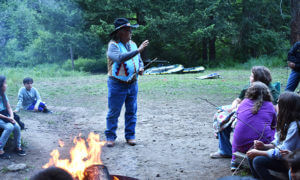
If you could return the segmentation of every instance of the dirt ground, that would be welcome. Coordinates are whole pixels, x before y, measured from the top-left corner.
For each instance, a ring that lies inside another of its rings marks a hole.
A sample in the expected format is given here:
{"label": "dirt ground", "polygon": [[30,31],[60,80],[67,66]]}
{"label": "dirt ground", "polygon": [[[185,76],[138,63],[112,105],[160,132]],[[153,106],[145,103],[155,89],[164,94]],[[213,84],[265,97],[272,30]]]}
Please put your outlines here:
{"label": "dirt ground", "polygon": [[[197,89],[186,92],[182,87],[173,86],[176,90],[169,90],[158,95],[151,95],[147,88],[141,88],[148,84],[140,84],[140,88],[138,103],[138,121],[136,129],[136,136],[138,145],[133,147],[126,144],[124,137],[124,108],[119,119],[118,137],[114,148],[103,147],[101,159],[108,168],[110,173],[144,179],[216,179],[223,176],[230,175],[230,159],[216,160],[209,159],[209,153],[216,151],[218,145],[213,133],[212,124],[212,118],[216,109],[199,98],[192,93],[198,94]],[[87,91],[95,89],[95,93],[79,94],[68,94],[68,92],[57,93],[58,95],[45,95],[44,100],[48,102],[50,109],[55,112],[52,114],[46,114],[26,112],[21,112],[20,116],[25,123],[28,129],[22,132],[22,137],[26,144],[26,148],[27,156],[21,158],[14,154],[11,160],[0,160],[0,168],[5,168],[0,172],[1,179],[9,180],[22,179],[28,179],[34,174],[42,170],[42,166],[47,163],[50,157],[49,153],[57,147],[64,158],[68,157],[68,153],[71,146],[73,137],[81,133],[85,138],[91,130],[99,134],[104,140],[105,120],[107,109],[107,100],[106,77],[90,76],[83,79],[87,85],[100,84],[96,87],[88,86]],[[81,88],[77,79],[69,79],[67,78],[62,81],[56,81],[49,85],[49,82],[39,82],[40,91],[43,90],[43,86],[46,84],[54,88],[59,87],[68,89],[68,84],[73,84],[76,90]],[[17,172],[6,172],[5,167],[13,163],[25,163],[28,165],[28,169]],[[222,105],[231,101],[232,97],[215,96],[213,101]],[[64,140],[66,146],[62,148],[58,148],[58,139]],[[170,91],[174,93],[179,93],[179,95],[164,95]],[[205,98],[212,99],[209,95],[202,94]],[[154,80],[145,78],[146,83]],[[191,94],[183,97],[179,96],[186,93]],[[164,79],[155,79],[160,80],[166,81]]]}

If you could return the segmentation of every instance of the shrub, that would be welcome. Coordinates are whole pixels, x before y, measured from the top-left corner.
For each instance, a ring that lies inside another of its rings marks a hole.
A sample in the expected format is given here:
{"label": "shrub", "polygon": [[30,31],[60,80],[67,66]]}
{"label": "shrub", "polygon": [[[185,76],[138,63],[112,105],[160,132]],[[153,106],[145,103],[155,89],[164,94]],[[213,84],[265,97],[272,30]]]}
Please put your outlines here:
{"label": "shrub", "polygon": [[246,69],[250,67],[261,65],[261,66],[272,67],[284,67],[286,64],[286,58],[278,56],[261,56],[257,58],[252,58],[250,59],[246,62],[242,64],[236,66],[239,67],[246,68]]}
{"label": "shrub", "polygon": [[[74,69],[77,71],[91,72],[92,73],[106,72],[107,68],[107,63],[105,58],[103,58],[98,60],[94,59],[80,58],[76,60],[74,60]],[[72,70],[72,64],[71,60],[68,60],[63,64],[63,68],[67,70]]]}

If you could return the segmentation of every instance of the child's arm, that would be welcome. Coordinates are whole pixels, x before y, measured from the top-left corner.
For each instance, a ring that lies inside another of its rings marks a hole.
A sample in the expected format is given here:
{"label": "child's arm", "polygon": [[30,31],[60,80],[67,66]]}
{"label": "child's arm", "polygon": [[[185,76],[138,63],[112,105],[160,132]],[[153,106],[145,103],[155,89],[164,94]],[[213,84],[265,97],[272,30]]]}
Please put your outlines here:
{"label": "child's arm", "polygon": [[268,156],[268,155],[267,151],[265,151],[254,149],[249,150],[247,153],[246,153],[249,158],[252,159],[256,157],[257,156]]}
{"label": "child's arm", "polygon": [[11,107],[7,97],[5,96],[7,103],[6,107],[9,114],[9,117],[7,117],[2,115],[2,118],[6,119],[7,121],[12,123],[13,124],[17,123],[16,122],[14,119],[14,115]]}
{"label": "child's arm", "polygon": [[20,89],[18,95],[18,101],[17,105],[15,109],[15,112],[18,112],[20,109],[22,105],[23,101],[23,96],[22,89]]}

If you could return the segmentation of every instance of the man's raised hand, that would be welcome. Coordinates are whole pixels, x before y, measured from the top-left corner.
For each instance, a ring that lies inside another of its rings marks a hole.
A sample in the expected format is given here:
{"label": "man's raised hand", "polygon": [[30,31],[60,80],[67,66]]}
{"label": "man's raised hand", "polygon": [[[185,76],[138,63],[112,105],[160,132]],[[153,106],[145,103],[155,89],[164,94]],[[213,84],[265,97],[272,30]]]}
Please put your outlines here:
{"label": "man's raised hand", "polygon": [[147,46],[148,46],[149,42],[150,41],[146,40],[139,46],[138,50],[140,54]]}

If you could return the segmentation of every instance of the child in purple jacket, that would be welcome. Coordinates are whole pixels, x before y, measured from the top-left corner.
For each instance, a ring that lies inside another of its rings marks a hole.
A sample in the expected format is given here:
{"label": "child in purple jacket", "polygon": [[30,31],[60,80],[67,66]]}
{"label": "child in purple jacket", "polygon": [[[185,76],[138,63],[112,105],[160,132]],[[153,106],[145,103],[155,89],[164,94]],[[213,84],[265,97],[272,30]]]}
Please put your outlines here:
{"label": "child in purple jacket", "polygon": [[[246,153],[253,145],[254,140],[259,140],[265,143],[270,143],[274,138],[276,123],[276,112],[274,107],[272,103],[272,97],[268,88],[264,83],[258,81],[253,83],[251,87],[247,90],[245,98],[242,102],[238,108],[237,113],[237,123],[233,134],[232,153],[239,152]],[[235,163],[235,157],[233,154],[231,165],[231,169],[235,170],[237,166],[237,163]]]}

